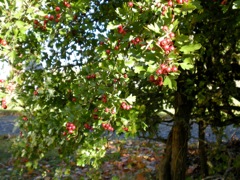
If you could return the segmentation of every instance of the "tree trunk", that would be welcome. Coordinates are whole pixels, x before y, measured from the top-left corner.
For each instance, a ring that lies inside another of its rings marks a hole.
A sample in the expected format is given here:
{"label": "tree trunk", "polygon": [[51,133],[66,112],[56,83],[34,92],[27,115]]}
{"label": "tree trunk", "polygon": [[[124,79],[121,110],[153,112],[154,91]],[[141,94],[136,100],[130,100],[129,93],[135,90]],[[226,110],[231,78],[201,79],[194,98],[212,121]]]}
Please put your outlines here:
{"label": "tree trunk", "polygon": [[159,167],[159,179],[162,180],[170,180],[171,178],[171,166],[170,161],[171,163],[171,158],[172,150],[171,152],[172,146],[172,131],[170,131],[167,141],[166,146],[165,153]]}
{"label": "tree trunk", "polygon": [[188,100],[186,96],[183,93],[177,92],[175,98],[175,112],[174,123],[172,129],[172,133],[168,138],[168,142],[166,148],[164,161],[160,162],[159,179],[160,180],[183,180],[185,179],[186,169],[187,155],[188,145],[189,129],[189,125],[190,117],[192,106],[192,102]]}
{"label": "tree trunk", "polygon": [[207,159],[206,151],[205,134],[205,128],[206,128],[202,120],[201,122],[200,120],[199,125],[199,152],[200,160],[201,174],[202,178],[208,176],[208,172]]}

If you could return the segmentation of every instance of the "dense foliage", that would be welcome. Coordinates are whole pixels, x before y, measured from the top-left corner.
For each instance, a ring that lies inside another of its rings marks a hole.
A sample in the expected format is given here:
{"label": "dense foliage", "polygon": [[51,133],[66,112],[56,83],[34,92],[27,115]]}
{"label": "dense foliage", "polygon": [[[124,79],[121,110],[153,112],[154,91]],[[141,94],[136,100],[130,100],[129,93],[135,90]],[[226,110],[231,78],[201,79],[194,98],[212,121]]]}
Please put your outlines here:
{"label": "dense foliage", "polygon": [[[89,164],[97,167],[106,150],[105,145],[109,137],[118,134],[133,135],[144,129],[151,133],[162,120],[159,116],[162,112],[168,113],[178,122],[174,115],[183,116],[184,112],[179,114],[181,103],[185,97],[189,105],[189,118],[216,126],[223,126],[227,124],[238,124],[240,107],[235,105],[233,98],[240,100],[239,88],[234,81],[239,80],[239,50],[240,46],[238,29],[240,25],[239,1],[200,1],[196,0],[154,1],[147,0],[134,2],[114,1],[101,2],[92,0],[74,1],[26,1],[20,0],[15,2],[5,1],[0,3],[1,9],[1,49],[0,56],[2,61],[7,61],[12,67],[12,73],[8,79],[17,84],[14,101],[23,109],[23,114],[17,123],[21,129],[21,135],[16,145],[17,149],[16,156],[29,159],[27,166],[37,168],[38,160],[44,157],[45,153],[54,148],[58,149],[59,157],[67,162],[75,156],[77,165],[83,166]],[[170,113],[166,109],[175,109],[175,113]],[[190,126],[187,120],[185,126]]]}

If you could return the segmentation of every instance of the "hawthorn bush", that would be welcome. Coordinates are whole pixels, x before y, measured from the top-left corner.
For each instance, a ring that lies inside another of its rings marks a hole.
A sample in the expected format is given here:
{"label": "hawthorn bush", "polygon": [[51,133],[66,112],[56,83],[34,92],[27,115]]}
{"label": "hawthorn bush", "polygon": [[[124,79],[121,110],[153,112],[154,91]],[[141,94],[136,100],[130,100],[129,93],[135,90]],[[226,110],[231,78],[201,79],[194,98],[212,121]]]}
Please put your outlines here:
{"label": "hawthorn bush", "polygon": [[[22,132],[15,145],[17,150],[15,154],[20,163],[22,158],[27,159],[26,167],[37,168],[38,162],[50,149],[57,149],[60,157],[66,162],[73,160],[80,166],[90,165],[97,167],[106,153],[105,145],[109,137],[124,133],[126,136],[136,134],[141,129],[149,130],[156,128],[156,124],[160,122],[159,113],[166,112],[166,108],[174,108],[174,124],[168,140],[165,157],[160,169],[159,179],[185,179],[187,143],[189,137],[190,119],[194,118],[198,120],[206,117],[206,124],[218,125],[224,122],[235,123],[239,116],[234,115],[239,109],[232,104],[232,97],[239,98],[238,89],[233,81],[239,78],[238,70],[239,34],[236,30],[239,26],[239,1],[211,1],[207,2],[195,0],[159,1],[109,1],[105,2],[85,0],[80,2],[76,1],[21,1],[0,3],[2,16],[1,37],[1,61],[7,61],[12,67],[13,71],[9,79],[17,84],[15,102],[23,109],[22,116],[17,122]],[[226,88],[222,88],[224,82],[228,82],[232,90],[228,93]],[[223,79],[232,72],[232,79]],[[236,66],[231,66],[234,61]],[[222,30],[226,33],[221,35]],[[230,22],[229,26],[225,25]]]}

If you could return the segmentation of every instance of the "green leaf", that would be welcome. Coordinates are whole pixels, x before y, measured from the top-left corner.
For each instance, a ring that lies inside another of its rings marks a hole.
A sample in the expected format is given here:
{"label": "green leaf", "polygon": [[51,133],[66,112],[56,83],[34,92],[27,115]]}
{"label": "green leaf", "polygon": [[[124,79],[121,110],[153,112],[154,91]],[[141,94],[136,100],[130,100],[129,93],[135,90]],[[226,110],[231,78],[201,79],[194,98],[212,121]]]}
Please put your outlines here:
{"label": "green leaf", "polygon": [[121,117],[121,121],[123,125],[127,126],[129,122],[129,120],[125,118]]}
{"label": "green leaf", "polygon": [[182,46],[180,49],[180,51],[186,54],[187,54],[194,51],[198,50],[202,47],[200,43],[196,43],[198,44],[193,44]]}
{"label": "green leaf", "polygon": [[17,27],[21,29],[21,27],[22,29],[25,25],[23,21],[16,21],[15,23]]}
{"label": "green leaf", "polygon": [[129,104],[133,104],[136,100],[136,96],[133,96],[132,94],[126,98],[126,100]]}
{"label": "green leaf", "polygon": [[168,86],[171,90],[172,88],[172,82],[169,76],[167,76],[164,78],[164,82],[163,85],[166,86]]}
{"label": "green leaf", "polygon": [[181,63],[179,64],[183,70],[188,70],[193,68],[193,65],[188,63]]}
{"label": "green leaf", "polygon": [[152,73],[156,71],[157,67],[156,65],[150,65],[147,70],[148,73]]}
{"label": "green leaf", "polygon": [[202,9],[201,2],[199,1],[192,1],[191,4],[192,4],[198,9]]}
{"label": "green leaf", "polygon": [[135,66],[134,69],[135,74],[136,73],[140,73],[141,71],[145,71],[144,67],[142,66]]}
{"label": "green leaf", "polygon": [[129,67],[133,67],[135,63],[134,60],[126,60],[125,62],[125,66]]}
{"label": "green leaf", "polygon": [[196,9],[196,6],[190,3],[184,3],[181,9],[183,11],[192,11]]}
{"label": "green leaf", "polygon": [[107,29],[110,30],[115,29],[120,25],[114,25],[110,23],[109,25],[108,23]]}
{"label": "green leaf", "polygon": [[157,33],[160,33],[160,29],[162,29],[155,23],[153,24],[151,24],[146,27],[145,28],[149,30],[151,30]]}
{"label": "green leaf", "polygon": [[233,4],[232,8],[235,9],[240,9],[240,0],[237,0],[233,2]]}
{"label": "green leaf", "polygon": [[193,59],[189,57],[188,57],[184,59],[184,63],[189,64],[193,64]]}

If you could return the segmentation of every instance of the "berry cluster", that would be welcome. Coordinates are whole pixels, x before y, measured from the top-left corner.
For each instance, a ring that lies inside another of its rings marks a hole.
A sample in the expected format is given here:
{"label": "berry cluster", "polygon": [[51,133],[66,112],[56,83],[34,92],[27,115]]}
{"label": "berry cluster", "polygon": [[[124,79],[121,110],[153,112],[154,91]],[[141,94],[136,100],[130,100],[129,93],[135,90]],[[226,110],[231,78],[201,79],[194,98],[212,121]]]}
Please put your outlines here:
{"label": "berry cluster", "polygon": [[121,24],[120,26],[119,24],[118,29],[118,33],[121,34],[125,35],[126,33],[126,32]]}
{"label": "berry cluster", "polygon": [[96,78],[96,74],[89,74],[91,75],[87,75],[86,78],[87,79],[95,79]]}
{"label": "berry cluster", "polygon": [[92,126],[90,126],[87,122],[86,124],[85,122],[84,127],[89,130],[93,130]]}
{"label": "berry cluster", "polygon": [[64,1],[64,6],[67,6],[65,7],[70,8],[71,6],[71,4],[66,1]]}
{"label": "berry cluster", "polygon": [[106,123],[102,123],[102,127],[106,130],[111,131],[111,132],[115,130],[114,129],[111,125],[112,124]]}
{"label": "berry cluster", "polygon": [[107,96],[104,94],[103,94],[101,99],[103,103],[107,103]]}
{"label": "berry cluster", "polygon": [[163,79],[160,75],[156,80],[154,76],[155,75],[150,75],[149,80],[151,82],[158,86],[162,86],[163,84]]}
{"label": "berry cluster", "polygon": [[[46,15],[44,18],[43,23],[39,22],[39,20],[35,20],[33,21],[34,25],[34,27],[42,30],[46,30],[47,26],[47,23],[50,21],[57,23],[60,21],[61,15],[61,8],[58,6],[55,7],[55,12],[52,14]],[[65,1],[63,3],[65,7],[69,8],[71,7],[70,3],[69,3]]]}
{"label": "berry cluster", "polygon": [[126,102],[122,102],[120,108],[124,110],[129,110],[133,107],[132,106],[127,104]]}
{"label": "berry cluster", "polygon": [[173,45],[173,43],[171,39],[169,38],[164,38],[163,40],[159,40],[157,43],[157,45],[161,47],[165,52],[165,54],[168,54],[175,49]]}
{"label": "berry cluster", "polygon": [[136,45],[140,43],[141,41],[142,40],[138,37],[137,37],[133,39],[132,38],[131,43],[134,45]]}
{"label": "berry cluster", "polygon": [[95,114],[98,112],[98,108],[95,108],[93,111],[93,113],[92,118],[96,120],[99,119],[98,114]]}
{"label": "berry cluster", "polygon": [[73,123],[69,122],[66,124],[66,129],[67,129],[69,134],[73,134],[75,129],[76,129],[76,127]]}
{"label": "berry cluster", "polygon": [[172,66],[170,68],[169,66],[165,64],[161,64],[159,68],[156,70],[156,74],[159,75],[166,75],[172,72],[176,72],[178,70],[176,66]]}

